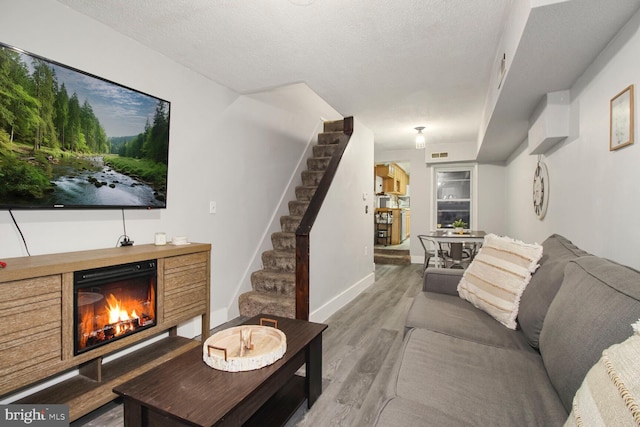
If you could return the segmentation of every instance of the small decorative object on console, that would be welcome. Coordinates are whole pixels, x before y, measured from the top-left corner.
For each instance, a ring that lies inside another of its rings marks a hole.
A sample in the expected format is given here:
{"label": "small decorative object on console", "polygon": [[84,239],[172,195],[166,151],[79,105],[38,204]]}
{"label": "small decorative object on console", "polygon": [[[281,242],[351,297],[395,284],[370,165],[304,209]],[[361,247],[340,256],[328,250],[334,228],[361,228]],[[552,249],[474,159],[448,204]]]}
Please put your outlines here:
{"label": "small decorative object on console", "polygon": [[157,232],[155,233],[154,244],[159,246],[161,245],[165,245],[166,243],[166,233],[162,232]]}
{"label": "small decorative object on console", "polygon": [[186,236],[174,236],[171,243],[174,245],[185,245],[189,244],[188,240]]}

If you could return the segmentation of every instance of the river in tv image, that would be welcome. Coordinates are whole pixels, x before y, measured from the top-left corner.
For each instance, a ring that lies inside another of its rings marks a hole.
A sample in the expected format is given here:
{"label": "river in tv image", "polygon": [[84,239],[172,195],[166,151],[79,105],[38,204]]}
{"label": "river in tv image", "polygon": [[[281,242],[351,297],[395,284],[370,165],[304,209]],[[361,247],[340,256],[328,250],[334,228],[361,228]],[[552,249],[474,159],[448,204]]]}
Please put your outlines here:
{"label": "river in tv image", "polygon": [[96,156],[82,159],[86,162],[86,167],[78,168],[78,158],[71,161],[61,160],[52,166],[54,189],[45,202],[52,205],[111,206],[134,206],[165,207],[164,201],[157,200],[152,187],[134,178],[116,171],[108,166],[104,165],[102,157]]}

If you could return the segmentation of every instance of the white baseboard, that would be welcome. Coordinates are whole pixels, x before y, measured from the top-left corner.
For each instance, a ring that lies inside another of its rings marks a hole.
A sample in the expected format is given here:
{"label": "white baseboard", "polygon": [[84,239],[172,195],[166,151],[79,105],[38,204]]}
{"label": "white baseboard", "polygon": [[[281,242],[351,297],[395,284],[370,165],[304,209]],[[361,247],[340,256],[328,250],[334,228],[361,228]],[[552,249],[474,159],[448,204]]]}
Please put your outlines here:
{"label": "white baseboard", "polygon": [[371,286],[375,281],[375,273],[372,272],[356,283],[344,291],[333,298],[322,306],[310,313],[309,320],[315,322],[323,322],[333,314]]}
{"label": "white baseboard", "polygon": [[422,264],[424,261],[424,256],[411,256],[411,263],[414,264]]}

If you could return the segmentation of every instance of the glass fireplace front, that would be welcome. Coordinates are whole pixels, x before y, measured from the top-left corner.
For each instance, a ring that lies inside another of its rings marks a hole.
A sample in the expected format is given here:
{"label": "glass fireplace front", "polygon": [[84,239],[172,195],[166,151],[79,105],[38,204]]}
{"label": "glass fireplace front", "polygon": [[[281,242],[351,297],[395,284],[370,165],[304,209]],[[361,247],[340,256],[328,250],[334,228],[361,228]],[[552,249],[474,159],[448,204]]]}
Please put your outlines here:
{"label": "glass fireplace front", "polygon": [[75,321],[74,354],[79,354],[156,325],[156,281],[157,275],[156,260],[146,261],[75,272],[74,277],[74,317]]}

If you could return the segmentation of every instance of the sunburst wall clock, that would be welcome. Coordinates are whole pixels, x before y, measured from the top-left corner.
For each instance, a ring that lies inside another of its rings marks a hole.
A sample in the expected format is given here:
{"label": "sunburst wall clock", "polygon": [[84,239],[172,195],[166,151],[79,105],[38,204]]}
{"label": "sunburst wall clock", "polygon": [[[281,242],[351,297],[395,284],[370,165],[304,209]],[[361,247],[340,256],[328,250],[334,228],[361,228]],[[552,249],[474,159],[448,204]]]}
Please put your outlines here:
{"label": "sunburst wall clock", "polygon": [[539,219],[543,219],[547,210],[549,198],[549,178],[546,165],[542,161],[538,161],[534,174],[533,183],[533,206],[535,214]]}

